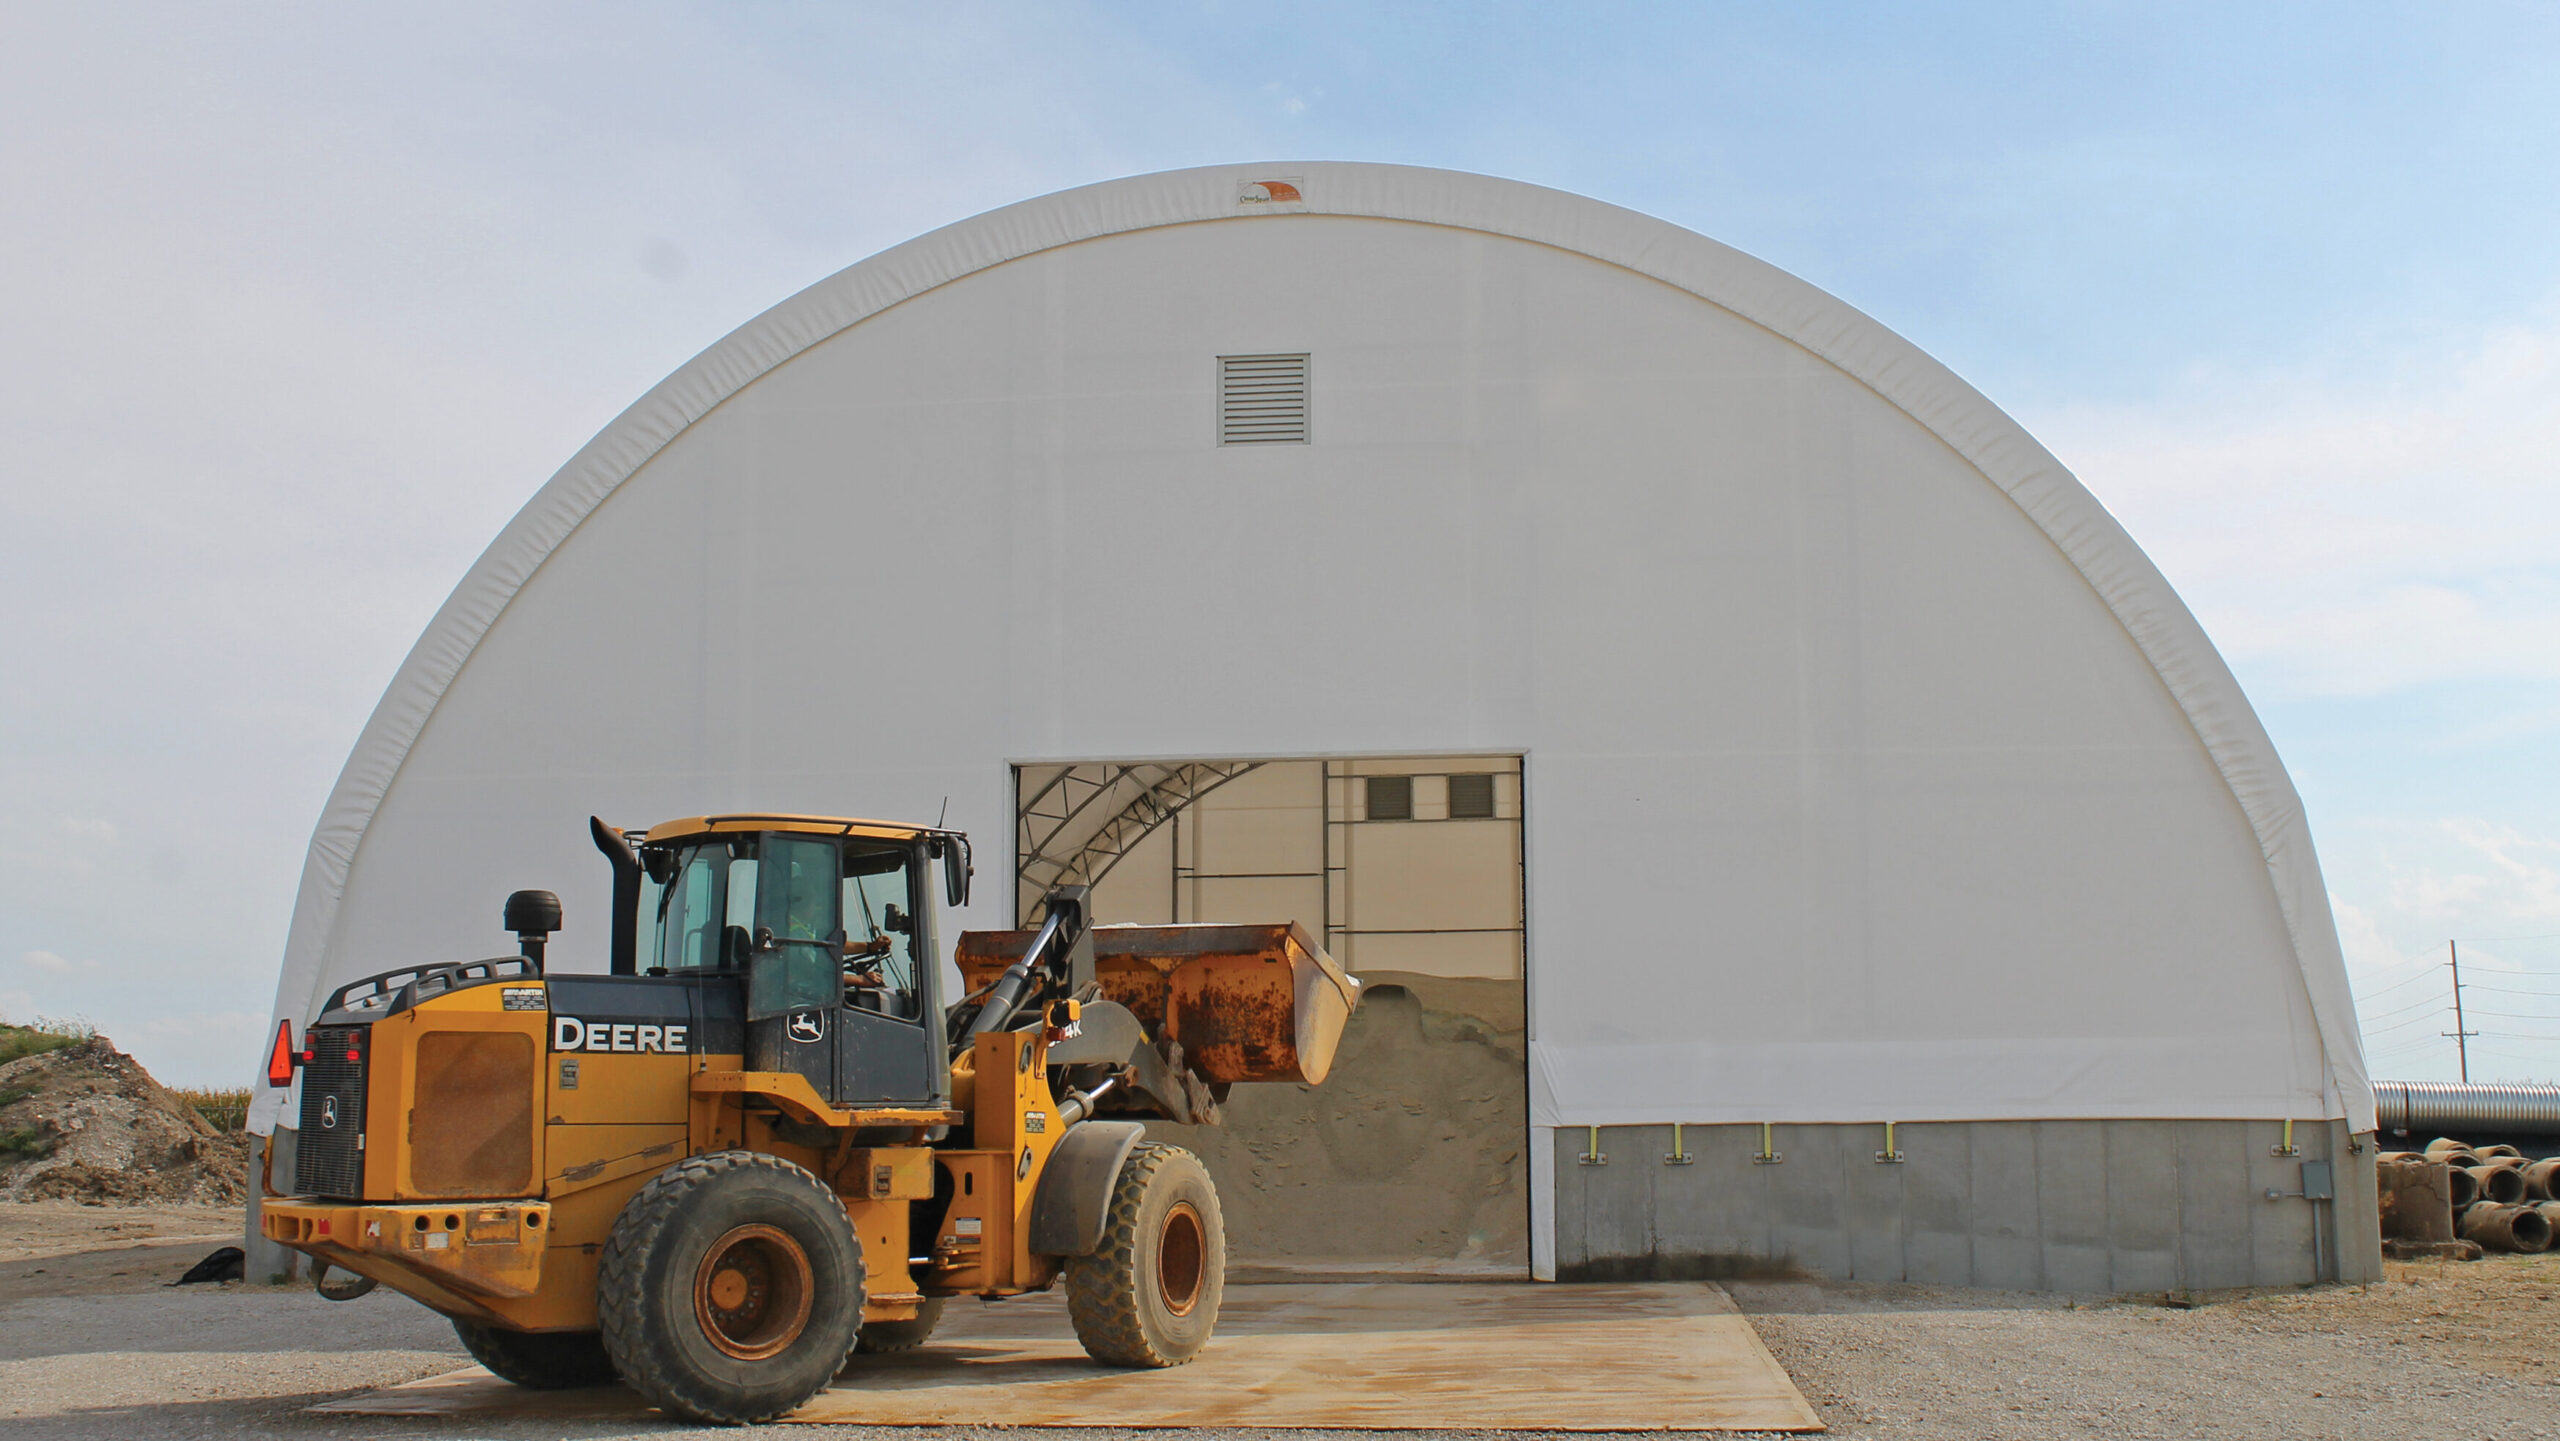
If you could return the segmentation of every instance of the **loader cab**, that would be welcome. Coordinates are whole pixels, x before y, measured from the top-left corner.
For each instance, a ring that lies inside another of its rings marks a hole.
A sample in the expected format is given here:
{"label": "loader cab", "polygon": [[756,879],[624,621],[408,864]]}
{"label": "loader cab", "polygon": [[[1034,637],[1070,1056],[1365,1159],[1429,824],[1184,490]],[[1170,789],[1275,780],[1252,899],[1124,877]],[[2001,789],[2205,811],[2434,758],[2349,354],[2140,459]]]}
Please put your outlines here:
{"label": "loader cab", "polygon": [[636,937],[640,972],[736,988],[744,1000],[746,1069],[797,1072],[834,1103],[848,1106],[939,1106],[947,1099],[948,1065],[942,1030],[932,873],[937,853],[965,867],[965,843],[953,836],[864,823],[776,817],[721,817],[658,826],[641,842]]}

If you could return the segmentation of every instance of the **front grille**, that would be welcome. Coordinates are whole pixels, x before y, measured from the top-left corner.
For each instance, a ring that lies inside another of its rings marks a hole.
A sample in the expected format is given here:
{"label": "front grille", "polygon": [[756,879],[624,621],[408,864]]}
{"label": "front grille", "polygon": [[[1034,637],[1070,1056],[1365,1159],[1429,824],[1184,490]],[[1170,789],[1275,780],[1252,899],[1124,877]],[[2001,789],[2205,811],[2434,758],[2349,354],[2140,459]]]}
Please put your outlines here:
{"label": "front grille", "polygon": [[352,1200],[363,1199],[364,1127],[369,1027],[316,1028],[306,1034],[295,1184],[296,1194],[316,1198]]}

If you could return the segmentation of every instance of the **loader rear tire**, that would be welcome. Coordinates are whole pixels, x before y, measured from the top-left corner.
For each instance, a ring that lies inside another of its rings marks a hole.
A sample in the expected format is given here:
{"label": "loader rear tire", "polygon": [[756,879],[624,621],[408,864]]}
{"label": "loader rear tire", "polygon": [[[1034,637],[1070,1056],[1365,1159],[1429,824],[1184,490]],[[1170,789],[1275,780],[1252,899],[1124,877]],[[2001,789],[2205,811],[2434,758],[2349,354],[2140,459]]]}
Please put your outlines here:
{"label": "loader rear tire", "polygon": [[920,1302],[917,1315],[913,1319],[869,1322],[859,1328],[854,1349],[857,1354],[891,1354],[912,1350],[925,1342],[936,1328],[944,1310],[946,1297],[929,1297]]}
{"label": "loader rear tire", "polygon": [[1131,1149],[1115,1182],[1102,1241],[1093,1254],[1066,1259],[1065,1278],[1070,1317],[1081,1344],[1091,1357],[1108,1365],[1155,1368],[1178,1366],[1192,1359],[1211,1337],[1222,1300],[1225,1257],[1222,1216],[1212,1179],[1192,1152],[1169,1145],[1146,1143]]}
{"label": "loader rear tire", "polygon": [[861,1247],[838,1196],[814,1175],[779,1157],[744,1150],[695,1156],[667,1168],[640,1190],[618,1217],[599,1264],[597,1303],[605,1349],[628,1386],[672,1418],[714,1424],[746,1424],[774,1419],[795,1409],[821,1390],[841,1368],[853,1343],[864,1303]]}
{"label": "loader rear tire", "polygon": [[456,1319],[453,1325],[467,1352],[490,1372],[515,1385],[538,1390],[585,1388],[612,1384],[618,1376],[597,1332],[527,1333]]}

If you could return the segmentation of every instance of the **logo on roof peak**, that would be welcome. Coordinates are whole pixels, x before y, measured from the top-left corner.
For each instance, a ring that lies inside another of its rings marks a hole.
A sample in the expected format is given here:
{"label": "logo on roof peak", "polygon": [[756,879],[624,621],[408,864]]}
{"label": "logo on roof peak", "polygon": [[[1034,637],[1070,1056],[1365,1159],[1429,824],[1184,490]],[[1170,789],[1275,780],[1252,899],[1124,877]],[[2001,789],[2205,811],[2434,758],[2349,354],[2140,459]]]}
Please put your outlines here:
{"label": "logo on roof peak", "polygon": [[1295,205],[1304,204],[1300,177],[1240,181],[1238,185],[1237,205],[1244,206]]}

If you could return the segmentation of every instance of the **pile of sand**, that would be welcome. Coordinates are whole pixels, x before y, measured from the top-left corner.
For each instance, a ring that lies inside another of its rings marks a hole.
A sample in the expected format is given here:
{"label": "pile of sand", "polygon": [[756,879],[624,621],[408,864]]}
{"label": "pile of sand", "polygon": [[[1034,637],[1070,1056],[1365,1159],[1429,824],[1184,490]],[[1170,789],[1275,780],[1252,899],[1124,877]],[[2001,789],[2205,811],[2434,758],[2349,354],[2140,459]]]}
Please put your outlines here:
{"label": "pile of sand", "polygon": [[246,1199],[246,1151],[240,1137],[223,1135],[102,1036],[0,1065],[0,1199],[130,1204],[145,1202],[238,1205]]}
{"label": "pile of sand", "polygon": [[1382,1271],[1525,1272],[1528,1262],[1525,1068],[1519,983],[1373,974],[1346,1028],[1332,1073],[1323,1085],[1236,1085],[1218,1126],[1192,1127],[1147,1121],[1148,1138],[1185,1146],[1201,1156],[1218,1187],[1231,1257],[1238,1266],[1323,1269],[1360,1262]]}

